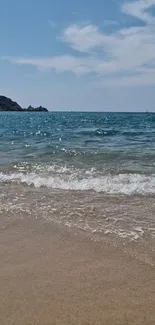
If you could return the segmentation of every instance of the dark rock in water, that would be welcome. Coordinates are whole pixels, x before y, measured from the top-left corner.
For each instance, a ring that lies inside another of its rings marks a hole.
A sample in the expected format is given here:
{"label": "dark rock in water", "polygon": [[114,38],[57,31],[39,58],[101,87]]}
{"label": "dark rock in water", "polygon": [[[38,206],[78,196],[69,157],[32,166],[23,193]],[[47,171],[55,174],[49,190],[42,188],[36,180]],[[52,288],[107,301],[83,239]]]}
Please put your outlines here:
{"label": "dark rock in water", "polygon": [[22,111],[22,108],[15,102],[11,100],[11,99],[4,96],[0,96],[0,111]]}
{"label": "dark rock in water", "polygon": [[29,106],[26,110],[27,111],[31,111],[42,112],[42,111],[46,112],[49,111],[45,108],[41,106],[35,108],[31,106]]}
{"label": "dark rock in water", "polygon": [[39,112],[47,112],[49,111],[45,108],[41,106],[39,107],[33,108],[35,107],[30,106],[26,109],[21,107],[18,103],[13,101],[9,98],[0,95],[0,111],[22,111],[20,112],[24,111]]}

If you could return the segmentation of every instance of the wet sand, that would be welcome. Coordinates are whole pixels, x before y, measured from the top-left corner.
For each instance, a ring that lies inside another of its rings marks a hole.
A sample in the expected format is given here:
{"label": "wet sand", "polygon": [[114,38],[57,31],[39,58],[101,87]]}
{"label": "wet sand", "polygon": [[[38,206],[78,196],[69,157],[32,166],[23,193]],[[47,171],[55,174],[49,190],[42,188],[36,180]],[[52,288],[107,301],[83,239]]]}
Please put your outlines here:
{"label": "wet sand", "polygon": [[94,242],[81,233],[75,234],[65,228],[57,227],[53,224],[40,221],[21,221],[17,220],[6,225],[0,231],[0,324],[3,325],[75,325],[89,325],[155,325],[155,267],[138,260],[123,251],[123,249],[111,246],[108,241],[98,242]]}

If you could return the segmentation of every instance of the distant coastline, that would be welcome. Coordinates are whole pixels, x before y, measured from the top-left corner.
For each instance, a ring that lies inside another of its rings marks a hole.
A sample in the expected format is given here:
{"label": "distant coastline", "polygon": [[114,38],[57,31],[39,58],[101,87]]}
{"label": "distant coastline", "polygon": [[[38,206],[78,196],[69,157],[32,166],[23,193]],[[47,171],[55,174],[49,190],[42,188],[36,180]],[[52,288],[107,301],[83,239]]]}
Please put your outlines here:
{"label": "distant coastline", "polygon": [[9,98],[5,96],[1,96],[0,94],[0,112],[26,112],[24,111],[33,112],[48,112],[48,109],[44,107],[41,106],[37,107],[32,107],[31,105],[27,108],[22,108],[18,103],[13,101]]}

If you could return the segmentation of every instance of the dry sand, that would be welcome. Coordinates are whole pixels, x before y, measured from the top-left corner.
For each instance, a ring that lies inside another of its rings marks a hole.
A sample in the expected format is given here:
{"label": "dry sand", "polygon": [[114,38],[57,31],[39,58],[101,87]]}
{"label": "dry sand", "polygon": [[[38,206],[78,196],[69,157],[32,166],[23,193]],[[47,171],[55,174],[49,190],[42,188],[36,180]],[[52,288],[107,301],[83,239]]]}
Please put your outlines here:
{"label": "dry sand", "polygon": [[26,221],[17,221],[11,224],[10,223],[1,230],[0,235],[0,325],[55,325],[59,324],[82,325],[144,325],[155,325],[155,271],[154,267],[136,259],[128,254],[123,252],[123,249],[114,247],[105,242],[101,243],[92,241],[83,234],[76,235],[64,229],[56,228],[53,224],[49,224],[38,221],[24,222]]}

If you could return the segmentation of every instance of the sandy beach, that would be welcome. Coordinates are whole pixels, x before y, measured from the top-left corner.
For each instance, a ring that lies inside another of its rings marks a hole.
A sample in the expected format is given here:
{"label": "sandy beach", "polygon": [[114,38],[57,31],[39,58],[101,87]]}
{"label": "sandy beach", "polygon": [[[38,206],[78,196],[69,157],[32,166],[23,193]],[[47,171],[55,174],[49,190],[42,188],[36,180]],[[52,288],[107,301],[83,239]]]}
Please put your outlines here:
{"label": "sandy beach", "polygon": [[74,233],[64,228],[55,226],[53,223],[38,221],[17,220],[4,225],[1,229],[0,234],[0,259],[1,263],[0,274],[0,324],[7,325],[55,325],[60,324],[83,325],[87,324],[94,325],[125,325],[129,324],[136,325],[151,325],[155,324],[155,312],[154,308],[155,294],[155,271],[154,267],[136,259],[129,254],[125,253],[123,249],[111,246],[108,242],[104,241],[102,243],[93,241],[86,237],[86,235],[81,233]]}

